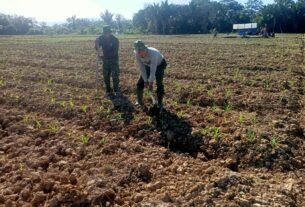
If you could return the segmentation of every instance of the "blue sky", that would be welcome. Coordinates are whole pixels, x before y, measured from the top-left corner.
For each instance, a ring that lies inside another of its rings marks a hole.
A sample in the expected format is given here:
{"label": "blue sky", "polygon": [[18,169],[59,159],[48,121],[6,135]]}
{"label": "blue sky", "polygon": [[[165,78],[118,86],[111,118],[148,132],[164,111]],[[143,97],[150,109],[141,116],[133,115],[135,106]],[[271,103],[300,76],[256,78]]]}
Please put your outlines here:
{"label": "blue sky", "polygon": [[[31,17],[35,18],[39,22],[43,21],[48,23],[57,22],[63,22],[69,17],[75,15],[80,18],[99,18],[99,14],[107,9],[112,13],[117,14],[122,14],[126,19],[131,19],[134,13],[141,9],[146,5],[155,2],[157,3],[163,0],[98,0],[0,0],[0,13],[8,14],[13,15],[21,15],[27,17]],[[169,3],[180,4],[188,4],[191,0],[169,0]],[[273,0],[262,0],[268,3],[273,2]],[[248,0],[237,0],[241,3],[244,3]]]}

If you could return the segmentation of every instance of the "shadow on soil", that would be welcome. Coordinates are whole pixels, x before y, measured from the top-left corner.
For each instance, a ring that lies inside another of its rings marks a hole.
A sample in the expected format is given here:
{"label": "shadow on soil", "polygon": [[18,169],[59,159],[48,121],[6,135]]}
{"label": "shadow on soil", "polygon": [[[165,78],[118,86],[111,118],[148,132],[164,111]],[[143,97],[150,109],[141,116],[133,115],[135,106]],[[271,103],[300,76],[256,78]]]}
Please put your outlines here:
{"label": "shadow on soil", "polygon": [[189,153],[192,156],[196,157],[199,151],[200,151],[200,147],[203,143],[202,136],[198,135],[192,133],[192,127],[190,123],[184,118],[180,118],[175,114],[165,110],[163,110],[162,113],[157,116],[153,116],[153,122],[156,128],[161,134],[160,145],[164,146],[175,152]]}
{"label": "shadow on soil", "polygon": [[109,96],[109,98],[112,102],[114,106],[115,110],[117,110],[120,114],[121,112],[122,118],[123,118],[125,123],[129,123],[134,117],[134,115],[133,114],[135,110],[132,103],[131,103],[127,97],[121,94],[117,95],[113,95],[113,94]]}

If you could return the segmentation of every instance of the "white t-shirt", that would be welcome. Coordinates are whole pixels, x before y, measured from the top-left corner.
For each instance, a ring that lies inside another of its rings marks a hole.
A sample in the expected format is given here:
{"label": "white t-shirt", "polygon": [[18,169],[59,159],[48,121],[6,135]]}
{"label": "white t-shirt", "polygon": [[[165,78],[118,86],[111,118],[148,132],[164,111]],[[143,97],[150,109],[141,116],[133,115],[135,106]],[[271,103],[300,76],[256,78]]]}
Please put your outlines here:
{"label": "white t-shirt", "polygon": [[[145,58],[140,57],[138,53],[135,51],[134,51],[136,59],[140,67],[141,75],[145,83],[146,82],[152,82],[156,79],[155,75],[158,65],[160,65],[164,57],[157,49],[150,47],[147,48],[148,54]],[[148,66],[150,69],[150,75],[148,78],[146,71],[145,66]]]}

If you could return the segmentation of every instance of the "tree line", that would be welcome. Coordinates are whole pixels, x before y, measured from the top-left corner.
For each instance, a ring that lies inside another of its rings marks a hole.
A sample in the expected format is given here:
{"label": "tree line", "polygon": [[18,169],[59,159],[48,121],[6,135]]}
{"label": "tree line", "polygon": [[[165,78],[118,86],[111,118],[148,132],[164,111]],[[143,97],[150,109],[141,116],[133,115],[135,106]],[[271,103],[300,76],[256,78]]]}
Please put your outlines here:
{"label": "tree line", "polygon": [[100,14],[100,19],[95,20],[84,18],[77,18],[75,15],[67,18],[65,23],[49,26],[44,22],[38,22],[33,18],[28,18],[23,16],[0,14],[0,35],[4,35],[43,34],[99,34],[104,24],[111,25],[115,32],[122,33],[170,34],[201,34],[208,33],[215,28],[219,32],[232,32],[232,24],[256,22],[260,26],[267,24],[270,32],[297,33],[305,33],[305,0],[275,0],[273,4],[263,5],[262,0],[249,0],[243,5],[234,0],[222,0],[218,1],[204,0],[193,0],[188,4],[183,5],[169,4],[166,0],[160,3],[155,3],[147,5],[142,9],[135,13],[132,20],[125,19],[121,14],[116,15],[107,10]]}

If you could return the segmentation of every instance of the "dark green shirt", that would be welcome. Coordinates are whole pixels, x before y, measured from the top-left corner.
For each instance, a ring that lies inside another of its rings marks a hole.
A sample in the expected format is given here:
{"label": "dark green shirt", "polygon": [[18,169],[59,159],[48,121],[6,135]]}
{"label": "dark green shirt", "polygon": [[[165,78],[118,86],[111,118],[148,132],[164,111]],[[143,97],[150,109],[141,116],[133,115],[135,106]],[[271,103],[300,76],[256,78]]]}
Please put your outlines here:
{"label": "dark green shirt", "polygon": [[101,35],[99,38],[99,46],[102,47],[104,59],[117,59],[118,57],[119,41],[115,36],[111,35],[108,38],[104,36],[106,35]]}

